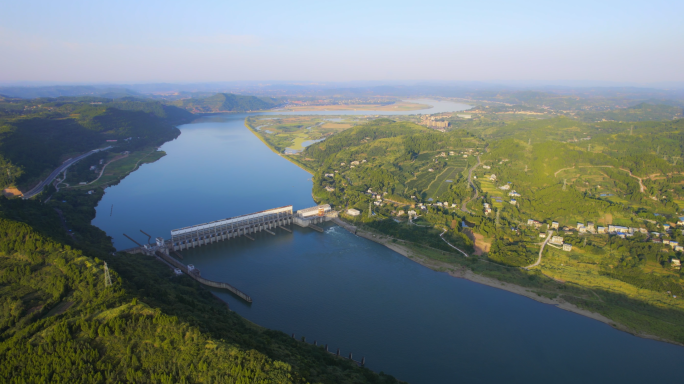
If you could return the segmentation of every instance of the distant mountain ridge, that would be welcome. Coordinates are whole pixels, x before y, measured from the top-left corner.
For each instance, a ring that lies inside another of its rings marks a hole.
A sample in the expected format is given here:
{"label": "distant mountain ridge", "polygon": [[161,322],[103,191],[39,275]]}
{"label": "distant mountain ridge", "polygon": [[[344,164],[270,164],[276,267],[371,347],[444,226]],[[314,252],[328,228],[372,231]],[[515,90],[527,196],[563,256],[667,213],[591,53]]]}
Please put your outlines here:
{"label": "distant mountain ridge", "polygon": [[275,98],[261,97],[238,95],[230,93],[219,93],[209,97],[196,99],[194,98],[181,100],[171,103],[195,113],[222,112],[242,112],[264,110],[273,108],[278,104]]}
{"label": "distant mountain ridge", "polygon": [[81,86],[55,86],[27,87],[15,86],[13,87],[0,87],[0,94],[9,97],[28,99],[47,97],[53,98],[65,96],[94,96],[112,98],[118,98],[130,96],[142,97],[140,93],[125,88],[115,87]]}

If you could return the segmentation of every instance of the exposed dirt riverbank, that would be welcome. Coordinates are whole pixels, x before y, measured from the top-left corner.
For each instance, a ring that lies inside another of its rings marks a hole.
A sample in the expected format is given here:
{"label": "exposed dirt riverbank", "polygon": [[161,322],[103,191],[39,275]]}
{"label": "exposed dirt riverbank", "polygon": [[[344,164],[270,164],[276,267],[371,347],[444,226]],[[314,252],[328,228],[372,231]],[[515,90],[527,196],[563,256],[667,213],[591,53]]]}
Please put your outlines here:
{"label": "exposed dirt riverbank", "polygon": [[598,313],[581,308],[558,297],[553,299],[540,295],[529,288],[501,281],[497,279],[479,275],[464,267],[454,265],[429,258],[409,248],[406,242],[383,235],[376,234],[362,230],[336,217],[334,222],[351,233],[383,245],[392,250],[424,266],[434,270],[447,273],[451,276],[464,279],[524,296],[544,304],[553,305],[561,309],[587,317],[609,325],[617,329],[643,338],[656,340],[684,346],[679,343],[648,334],[636,333],[627,327],[612,320]]}

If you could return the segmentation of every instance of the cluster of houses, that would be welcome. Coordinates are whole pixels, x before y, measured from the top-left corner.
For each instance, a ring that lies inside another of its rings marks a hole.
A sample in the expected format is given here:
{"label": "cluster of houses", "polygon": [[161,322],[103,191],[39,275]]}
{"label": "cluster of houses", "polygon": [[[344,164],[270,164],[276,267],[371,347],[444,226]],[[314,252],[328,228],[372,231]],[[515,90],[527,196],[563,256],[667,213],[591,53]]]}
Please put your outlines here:
{"label": "cluster of houses", "polygon": [[[564,243],[564,238],[561,236],[552,236],[550,240],[549,239],[549,244],[561,246],[563,251],[571,251],[572,249],[572,245],[568,243]],[[547,236],[544,234],[540,234],[540,236],[542,235]]]}
{"label": "cluster of houses", "polygon": [[[562,230],[569,233],[575,230],[581,234],[587,233],[592,234],[608,234],[615,235],[622,238],[630,237],[637,233],[645,234],[650,236],[652,242],[657,243],[661,243],[665,245],[670,245],[672,249],[678,252],[684,251],[684,247],[674,240],[661,239],[662,234],[659,232],[650,232],[645,228],[628,227],[615,225],[601,226],[597,226],[592,222],[582,223],[578,222],[576,227],[563,226]],[[527,225],[539,228],[544,224],[534,219],[528,219]],[[553,236],[549,244],[561,245],[563,237],[557,236]],[[549,226],[550,229],[559,229],[559,222],[553,221]],[[569,244],[563,244],[563,250],[570,251],[573,247]],[[663,226],[665,233],[670,232],[670,225],[664,224]],[[547,237],[543,232],[538,235],[541,237]]]}
{"label": "cluster of houses", "polygon": [[492,212],[492,210],[490,204],[485,202],[483,205],[484,207],[484,211],[485,215],[486,215]]}

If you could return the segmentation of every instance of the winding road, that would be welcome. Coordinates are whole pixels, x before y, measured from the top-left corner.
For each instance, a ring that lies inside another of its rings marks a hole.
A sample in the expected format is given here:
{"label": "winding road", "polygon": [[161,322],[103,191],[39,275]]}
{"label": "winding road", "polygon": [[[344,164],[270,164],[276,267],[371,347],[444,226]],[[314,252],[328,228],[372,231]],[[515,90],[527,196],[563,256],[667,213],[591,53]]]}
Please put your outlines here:
{"label": "winding road", "polygon": [[67,160],[63,163],[51,173],[48,177],[33,188],[27,192],[23,194],[23,200],[29,199],[42,192],[44,187],[52,182],[58,175],[64,171],[69,167],[84,158],[96,153],[112,148],[112,146],[109,146],[105,148],[99,148],[73,158]]}
{"label": "winding road", "polygon": [[542,243],[541,248],[539,252],[538,260],[534,263],[528,266],[522,268],[527,270],[527,269],[538,266],[540,263],[542,259],[542,254],[545,247],[548,242],[552,236],[554,231],[552,230],[547,231],[547,236],[544,242]]}
{"label": "winding road", "polygon": [[461,253],[466,257],[470,257],[469,256],[467,253],[460,249],[454,246],[445,239],[444,240],[443,236],[447,231],[447,229],[443,229],[445,230],[440,234],[440,238],[446,243],[450,246],[455,249]]}
{"label": "winding road", "polygon": [[[643,184],[642,179],[632,174],[630,170],[622,168],[615,168],[614,166],[608,165],[603,165],[601,166],[578,166],[578,168],[612,168],[621,170],[629,173],[629,176],[633,177],[639,181],[640,189],[640,193],[645,193],[646,188]],[[574,165],[573,167],[563,168],[558,170],[554,173],[554,177],[557,177],[558,173],[562,172],[561,171],[573,169],[576,167]]]}
{"label": "winding road", "polygon": [[466,206],[471,201],[478,198],[479,194],[479,193],[476,187],[472,182],[472,173],[474,169],[480,165],[481,165],[480,157],[481,156],[477,155],[478,163],[474,165],[474,166],[470,168],[468,176],[468,182],[475,192],[475,195],[470,199],[463,202],[460,210],[465,212],[470,213]]}

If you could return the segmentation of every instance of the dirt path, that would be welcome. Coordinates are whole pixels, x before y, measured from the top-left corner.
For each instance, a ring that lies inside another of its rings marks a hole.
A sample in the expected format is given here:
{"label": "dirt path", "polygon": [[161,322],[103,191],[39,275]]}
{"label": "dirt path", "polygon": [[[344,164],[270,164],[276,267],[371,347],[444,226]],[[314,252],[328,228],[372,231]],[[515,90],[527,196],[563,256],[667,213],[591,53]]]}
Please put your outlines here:
{"label": "dirt path", "polygon": [[[628,172],[630,176],[638,180],[639,182],[640,187],[640,191],[641,193],[645,193],[645,186],[643,185],[642,178],[640,178],[632,174],[630,170],[622,168],[616,168],[623,171]],[[614,168],[616,167],[608,165],[605,165],[601,166],[578,166],[578,168]],[[574,166],[572,167],[560,169],[554,173],[554,177],[557,177],[558,173],[565,170],[573,169],[576,167]]]}
{"label": "dirt path", "polygon": [[642,182],[642,178],[640,178],[632,174],[630,170],[619,168],[621,170],[628,172],[631,177],[636,178],[639,182],[640,188],[640,192],[645,193],[645,187]]}
{"label": "dirt path", "polygon": [[550,239],[553,233],[553,230],[549,230],[547,234],[547,236],[544,242],[542,243],[541,248],[539,252],[538,260],[534,263],[528,266],[522,268],[527,270],[527,269],[538,266],[540,263],[542,259],[542,254],[545,247],[547,243]]}
{"label": "dirt path", "polygon": [[[113,162],[124,158],[128,157],[128,154],[124,154],[126,155],[121,155],[116,157],[105,164],[102,168],[98,177],[95,180],[85,185],[89,185],[94,183],[98,181],[102,176],[106,167]],[[147,156],[146,154],[145,158]]]}
{"label": "dirt path", "polygon": [[449,243],[443,236],[447,231],[447,229],[443,229],[445,230],[440,234],[440,238],[447,244],[454,249],[458,251],[464,255],[465,257],[469,257],[467,253]]}
{"label": "dirt path", "polygon": [[468,176],[468,181],[471,187],[475,192],[475,195],[470,199],[463,202],[461,207],[461,211],[465,212],[470,213],[467,208],[467,203],[468,203],[473,200],[478,198],[479,194],[479,193],[476,187],[472,182],[472,173],[474,169],[480,165],[481,165],[480,157],[481,156],[477,155],[478,163],[474,165],[474,166],[470,168]]}

